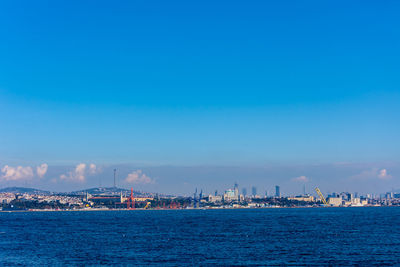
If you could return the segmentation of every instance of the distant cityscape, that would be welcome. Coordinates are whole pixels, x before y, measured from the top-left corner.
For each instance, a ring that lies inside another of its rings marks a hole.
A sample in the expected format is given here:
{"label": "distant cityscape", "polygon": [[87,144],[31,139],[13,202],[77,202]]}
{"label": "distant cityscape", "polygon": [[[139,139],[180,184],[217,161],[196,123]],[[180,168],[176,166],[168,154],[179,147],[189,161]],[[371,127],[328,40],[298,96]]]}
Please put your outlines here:
{"label": "distant cityscape", "polygon": [[267,191],[262,195],[258,194],[256,186],[251,187],[251,194],[247,193],[247,188],[240,188],[236,182],[232,189],[227,189],[220,195],[217,190],[211,194],[195,189],[193,195],[189,197],[157,194],[137,191],[114,187],[104,188],[100,187],[66,193],[55,193],[31,188],[9,187],[0,190],[0,211],[7,211],[65,210],[130,209],[206,209],[241,208],[318,207],[352,207],[375,206],[400,206],[400,193],[390,192],[379,195],[360,195],[348,192],[332,193],[324,196],[319,189],[315,188],[316,195],[307,194],[304,187],[302,195],[282,196],[280,186],[275,186],[275,192],[270,196]]}

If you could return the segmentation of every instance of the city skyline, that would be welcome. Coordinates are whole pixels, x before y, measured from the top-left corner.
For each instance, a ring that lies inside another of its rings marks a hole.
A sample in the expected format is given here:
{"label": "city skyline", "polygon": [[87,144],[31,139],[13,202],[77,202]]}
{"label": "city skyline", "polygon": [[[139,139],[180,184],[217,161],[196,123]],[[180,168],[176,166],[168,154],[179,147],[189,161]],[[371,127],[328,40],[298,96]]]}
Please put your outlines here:
{"label": "city skyline", "polygon": [[168,0],[119,0],[53,1],[4,0],[0,4],[0,266],[321,266],[400,266],[400,229],[396,224],[400,211],[400,1],[319,1]]}
{"label": "city skyline", "polygon": [[225,188],[236,181],[250,192],[253,185],[261,192],[274,192],[274,185],[280,185],[282,193],[295,194],[303,192],[303,184],[308,188],[318,186],[324,192],[351,192],[380,193],[400,189],[400,143],[398,139],[400,106],[400,82],[398,74],[400,27],[397,11],[398,3],[349,3],[341,0],[334,5],[317,1],[281,3],[255,2],[251,4],[238,1],[190,3],[184,1],[126,2],[111,6],[107,1],[60,3],[51,3],[22,1],[23,9],[11,2],[2,2],[0,6],[0,35],[0,183],[0,187],[25,185],[55,191],[82,189],[113,181],[112,169],[117,168],[119,181],[126,187],[134,186],[145,191],[176,194],[191,194],[196,187],[211,192]]}
{"label": "city skyline", "polygon": [[97,165],[93,163],[81,163],[71,166],[50,166],[46,164],[35,166],[20,166],[16,167],[5,165],[1,170],[3,175],[0,184],[0,188],[17,186],[22,187],[29,187],[58,192],[64,192],[80,190],[93,187],[114,187],[114,172],[116,168],[116,186],[124,188],[133,187],[137,190],[156,193],[190,196],[196,188],[201,189],[208,193],[212,193],[216,190],[221,193],[226,189],[232,187],[235,180],[241,189],[246,188],[247,194],[253,194],[253,186],[258,195],[264,195],[267,190],[271,196],[275,195],[277,184],[281,189],[281,194],[288,196],[303,194],[305,188],[307,193],[314,194],[314,188],[319,187],[326,194],[337,192],[357,192],[361,194],[380,194],[393,191],[399,191],[400,187],[393,178],[394,170],[398,170],[395,165],[386,164],[384,168],[372,167],[378,165],[341,163],[335,165],[293,166],[278,165],[245,167],[241,166],[187,166],[183,167],[171,166],[148,166],[140,168],[129,165]]}

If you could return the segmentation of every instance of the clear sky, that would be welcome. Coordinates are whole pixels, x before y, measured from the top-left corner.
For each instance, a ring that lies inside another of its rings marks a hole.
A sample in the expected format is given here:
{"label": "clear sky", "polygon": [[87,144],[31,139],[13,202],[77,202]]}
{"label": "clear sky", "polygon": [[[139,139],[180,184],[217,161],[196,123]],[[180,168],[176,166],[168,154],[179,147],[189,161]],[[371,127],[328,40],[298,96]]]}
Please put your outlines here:
{"label": "clear sky", "polygon": [[[231,186],[235,180],[246,186],[255,185],[266,190],[279,183],[285,185],[288,193],[296,193],[304,182],[319,186],[324,190],[382,191],[399,188],[400,122],[400,4],[395,1],[68,1],[9,1],[0,2],[0,169],[0,186],[25,184],[56,190],[66,190],[98,185],[100,178],[112,176],[112,168],[119,166],[125,185],[171,193],[190,193],[197,186],[222,189]],[[35,169],[42,164],[48,165],[40,173]],[[90,169],[90,164],[96,164],[96,170]]]}

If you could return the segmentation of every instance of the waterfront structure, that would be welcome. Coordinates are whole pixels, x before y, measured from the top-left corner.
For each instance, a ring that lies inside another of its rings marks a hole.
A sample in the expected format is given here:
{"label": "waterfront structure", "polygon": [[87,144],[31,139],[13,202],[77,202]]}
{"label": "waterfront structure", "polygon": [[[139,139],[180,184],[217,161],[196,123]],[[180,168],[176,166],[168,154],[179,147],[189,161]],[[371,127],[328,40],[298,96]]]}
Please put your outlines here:
{"label": "waterfront structure", "polygon": [[[194,195],[194,199],[191,197],[181,197],[173,196],[153,197],[158,195],[147,193],[135,193],[134,199],[131,188],[131,198],[126,189],[118,189],[119,192],[104,188],[98,189],[98,188],[83,190],[73,194],[57,193],[42,193],[38,192],[20,193],[0,192],[0,209],[6,210],[61,209],[65,210],[80,209],[103,208],[107,209],[124,208],[153,208],[157,209],[162,208],[190,208],[188,207],[203,208],[256,208],[273,207],[320,206],[321,204],[311,195],[301,195],[293,197],[262,197],[258,196],[252,197],[247,197],[245,202],[244,196],[238,193],[238,186],[235,185],[235,189],[227,189],[223,195],[213,194],[208,194],[200,199],[197,190]],[[326,207],[335,207],[339,206],[346,207],[377,206],[400,206],[400,193],[384,194],[380,196],[367,195],[358,195],[358,197],[348,192],[333,193],[328,196],[326,200]]]}
{"label": "waterfront structure", "polygon": [[332,196],[328,197],[328,201],[327,201],[329,205],[334,206],[341,206],[343,201],[341,197],[330,197]]}

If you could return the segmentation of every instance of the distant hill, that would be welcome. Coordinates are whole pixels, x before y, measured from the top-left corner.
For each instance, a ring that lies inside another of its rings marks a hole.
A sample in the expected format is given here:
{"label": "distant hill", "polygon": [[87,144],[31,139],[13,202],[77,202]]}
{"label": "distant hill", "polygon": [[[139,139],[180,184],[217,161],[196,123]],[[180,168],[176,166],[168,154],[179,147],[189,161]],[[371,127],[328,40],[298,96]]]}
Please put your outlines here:
{"label": "distant hill", "polygon": [[0,189],[0,193],[6,193],[23,194],[27,193],[29,194],[33,194],[50,195],[51,193],[51,192],[33,188],[17,187],[6,187],[8,188],[4,188]]}
{"label": "distant hill", "polygon": [[[9,187],[0,189],[0,193],[6,193],[23,194],[27,193],[28,194],[53,195],[85,195],[87,191],[91,195],[120,195],[122,191],[123,196],[129,196],[131,192],[130,189],[110,187],[100,187],[81,190],[70,192],[52,192],[33,188],[15,187]],[[137,191],[133,191],[134,196],[139,197],[154,197],[157,195],[156,193],[152,193]],[[172,197],[169,195],[158,194],[159,197]]]}
{"label": "distant hill", "polygon": [[[98,188],[93,188],[82,190],[71,192],[70,193],[70,194],[77,195],[83,195],[87,193],[93,195],[117,195],[121,194],[129,196],[131,192],[129,189],[120,188],[114,187],[96,187]],[[156,194],[142,192],[138,191],[133,191],[134,196],[153,196]]]}

